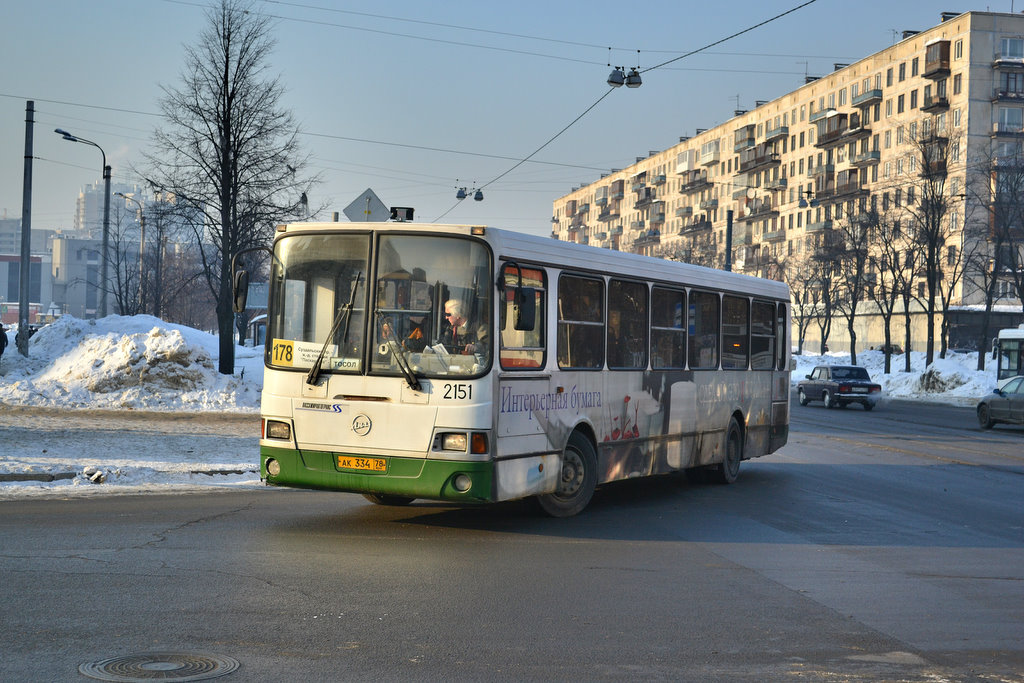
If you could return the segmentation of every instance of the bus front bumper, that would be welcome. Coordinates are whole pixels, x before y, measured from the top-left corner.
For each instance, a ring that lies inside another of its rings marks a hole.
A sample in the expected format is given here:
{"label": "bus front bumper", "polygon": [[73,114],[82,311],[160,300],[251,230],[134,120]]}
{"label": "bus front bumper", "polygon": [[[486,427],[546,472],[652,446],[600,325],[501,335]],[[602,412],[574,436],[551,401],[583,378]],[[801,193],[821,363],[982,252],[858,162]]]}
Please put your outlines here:
{"label": "bus front bumper", "polygon": [[467,503],[485,503],[494,501],[494,466],[492,462],[439,460],[426,458],[380,457],[364,454],[352,454],[261,446],[260,469],[262,479],[269,485],[290,487],[388,495]]}

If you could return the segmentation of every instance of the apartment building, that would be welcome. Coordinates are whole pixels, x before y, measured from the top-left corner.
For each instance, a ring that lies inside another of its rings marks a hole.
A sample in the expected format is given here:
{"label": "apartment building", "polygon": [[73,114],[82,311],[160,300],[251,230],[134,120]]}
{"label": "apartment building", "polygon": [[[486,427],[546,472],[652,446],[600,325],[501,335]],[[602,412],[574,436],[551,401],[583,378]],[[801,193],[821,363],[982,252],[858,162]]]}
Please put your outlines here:
{"label": "apartment building", "polygon": [[[978,164],[1009,153],[1019,158],[1024,134],[1024,15],[971,11],[960,15],[944,13],[939,24],[922,32],[906,32],[898,43],[849,65],[837,64],[835,70],[773,100],[760,102],[751,111],[737,111],[732,119],[638,160],[554,201],[552,236],[558,239],[721,267],[768,277],[781,277],[778,264],[835,239],[838,222],[888,202],[914,201],[914,186],[922,181],[920,164],[942,165],[947,195],[957,199],[944,219],[960,229],[958,249],[964,249],[966,216],[985,216],[967,203],[973,201],[965,189]],[[955,292],[956,303],[968,307],[983,302],[983,293],[965,277]],[[882,341],[877,324],[866,315],[860,345]],[[933,160],[917,146],[927,138],[945,146]],[[843,330],[834,330],[829,345],[841,349]],[[1006,304],[1021,304],[1005,287]],[[925,335],[916,330],[913,338],[923,341]]]}

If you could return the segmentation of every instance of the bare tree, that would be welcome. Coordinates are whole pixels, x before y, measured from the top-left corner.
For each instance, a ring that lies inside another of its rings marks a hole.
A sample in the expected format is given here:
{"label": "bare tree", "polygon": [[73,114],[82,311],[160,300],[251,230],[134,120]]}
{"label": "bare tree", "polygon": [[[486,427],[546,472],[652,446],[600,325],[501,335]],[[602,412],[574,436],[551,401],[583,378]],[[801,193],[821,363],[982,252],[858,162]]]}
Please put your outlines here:
{"label": "bare tree", "polygon": [[925,288],[924,305],[926,317],[926,363],[930,364],[934,360],[935,340],[935,315],[943,277],[943,249],[952,237],[953,230],[948,219],[954,200],[947,188],[948,164],[959,159],[962,135],[940,132],[929,117],[920,121],[921,129],[919,134],[909,134],[911,152],[903,160],[911,174],[918,170],[918,181],[907,185],[907,198],[904,210],[908,219],[906,227],[914,232]]}
{"label": "bare tree", "polygon": [[845,217],[838,219],[836,226],[837,237],[834,254],[842,274],[837,291],[836,308],[846,320],[850,346],[851,363],[856,364],[856,348],[857,336],[855,327],[860,303],[866,298],[868,282],[869,237],[878,222],[877,211],[867,210],[855,216],[848,210]]}
{"label": "bare tree", "polygon": [[873,248],[869,251],[868,274],[866,294],[875,303],[883,323],[884,373],[888,375],[891,371],[892,339],[892,321],[908,282],[912,281],[912,272],[906,271],[914,265],[905,258],[906,238],[900,227],[900,222],[891,211],[887,200],[883,200],[883,209],[873,211],[872,218],[875,222],[872,231]]}
{"label": "bare tree", "polygon": [[317,178],[303,178],[309,157],[301,156],[296,137],[298,130],[291,113],[282,107],[283,86],[278,78],[267,75],[273,43],[269,19],[243,0],[223,0],[207,13],[207,23],[194,46],[187,47],[181,86],[164,86],[160,107],[168,124],[154,132],[154,152],[146,158],[152,169],[152,182],[158,188],[175,196],[177,203],[190,206],[196,219],[191,226],[203,268],[203,277],[215,303],[220,342],[219,372],[230,375],[234,369],[234,354],[230,262],[233,255],[243,249],[268,243],[275,223],[307,213],[303,200]]}
{"label": "bare tree", "polygon": [[817,285],[817,278],[809,263],[809,252],[800,251],[796,254],[787,257],[782,265],[783,280],[789,285],[792,299],[791,312],[792,323],[796,327],[797,343],[797,353],[802,354],[807,331],[816,314],[813,302],[814,296],[811,290]]}

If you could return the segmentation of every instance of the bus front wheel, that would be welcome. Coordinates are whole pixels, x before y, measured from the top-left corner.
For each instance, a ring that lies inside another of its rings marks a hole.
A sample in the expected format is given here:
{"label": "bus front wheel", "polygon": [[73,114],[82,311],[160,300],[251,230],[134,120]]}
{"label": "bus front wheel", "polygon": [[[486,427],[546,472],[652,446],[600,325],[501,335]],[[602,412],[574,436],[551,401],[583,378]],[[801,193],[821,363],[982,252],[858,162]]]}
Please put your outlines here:
{"label": "bus front wheel", "polygon": [[590,501],[596,488],[597,478],[597,459],[595,450],[589,439],[579,432],[572,432],[561,459],[559,479],[555,493],[538,495],[538,503],[544,512],[553,517],[570,517],[582,511]]}
{"label": "bus front wheel", "polygon": [[737,480],[742,459],[743,443],[743,436],[736,418],[731,417],[726,436],[724,460],[714,469],[715,480],[722,484],[732,484]]}

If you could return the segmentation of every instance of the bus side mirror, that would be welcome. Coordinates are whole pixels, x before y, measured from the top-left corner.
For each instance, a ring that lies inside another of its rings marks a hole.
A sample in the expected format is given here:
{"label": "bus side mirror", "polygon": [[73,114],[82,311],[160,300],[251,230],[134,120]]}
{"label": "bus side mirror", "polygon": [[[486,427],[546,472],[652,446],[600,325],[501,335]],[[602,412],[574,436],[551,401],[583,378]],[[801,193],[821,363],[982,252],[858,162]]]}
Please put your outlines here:
{"label": "bus side mirror", "polygon": [[233,309],[235,313],[240,313],[244,312],[246,308],[249,279],[249,272],[244,269],[240,269],[234,272],[232,285],[233,287]]}
{"label": "bus side mirror", "polygon": [[534,288],[526,287],[517,287],[515,291],[513,306],[513,328],[518,331],[531,331],[535,329],[536,325],[536,296]]}

